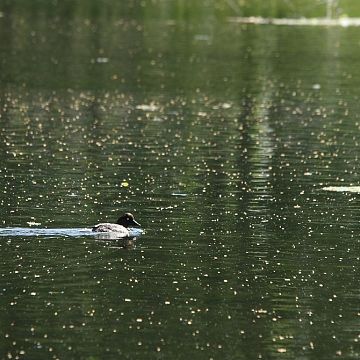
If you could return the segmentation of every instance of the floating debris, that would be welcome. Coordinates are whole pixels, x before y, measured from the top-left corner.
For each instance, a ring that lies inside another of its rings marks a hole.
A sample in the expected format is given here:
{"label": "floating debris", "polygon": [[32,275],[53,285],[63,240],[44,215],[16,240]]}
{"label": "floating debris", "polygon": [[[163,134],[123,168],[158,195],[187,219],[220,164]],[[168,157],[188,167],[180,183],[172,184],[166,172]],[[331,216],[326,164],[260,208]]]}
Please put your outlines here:
{"label": "floating debris", "polygon": [[173,192],[171,195],[173,196],[184,197],[188,196],[188,194],[184,193],[177,192]]}
{"label": "floating debris", "polygon": [[98,57],[97,59],[96,57],[96,62],[99,63],[108,63],[109,61],[109,59],[105,57]]}
{"label": "floating debris", "polygon": [[329,186],[328,187],[324,187],[321,189],[327,191],[340,192],[345,192],[356,193],[360,193],[360,186]]}
{"label": "floating debris", "polygon": [[137,104],[136,109],[149,112],[153,112],[159,110],[159,107],[154,104],[155,103],[151,103],[149,104],[144,104],[138,105]]}
{"label": "floating debris", "polygon": [[252,17],[229,17],[228,20],[230,22],[244,24],[267,25],[275,25],[298,26],[340,26],[344,27],[355,26],[360,26],[360,18],[356,18],[342,17],[337,19],[325,18],[297,18],[299,19],[291,18],[274,18]]}
{"label": "floating debris", "polygon": [[37,226],[41,225],[41,223],[32,221],[28,221],[27,224],[30,226]]}

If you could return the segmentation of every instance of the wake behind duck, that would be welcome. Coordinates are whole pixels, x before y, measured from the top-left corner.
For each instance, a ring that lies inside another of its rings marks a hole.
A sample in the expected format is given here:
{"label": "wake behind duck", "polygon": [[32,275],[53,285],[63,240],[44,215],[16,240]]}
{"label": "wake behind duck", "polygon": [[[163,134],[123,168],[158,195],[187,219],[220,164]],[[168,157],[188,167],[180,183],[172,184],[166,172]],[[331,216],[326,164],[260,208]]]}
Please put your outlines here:
{"label": "wake behind duck", "polygon": [[56,228],[10,227],[0,228],[0,237],[13,236],[30,236],[53,237],[63,236],[72,237],[95,236],[96,239],[112,240],[128,238],[134,238],[140,236],[143,232],[139,223],[135,221],[134,217],[131,213],[127,213],[118,218],[117,223],[100,223],[90,228]]}

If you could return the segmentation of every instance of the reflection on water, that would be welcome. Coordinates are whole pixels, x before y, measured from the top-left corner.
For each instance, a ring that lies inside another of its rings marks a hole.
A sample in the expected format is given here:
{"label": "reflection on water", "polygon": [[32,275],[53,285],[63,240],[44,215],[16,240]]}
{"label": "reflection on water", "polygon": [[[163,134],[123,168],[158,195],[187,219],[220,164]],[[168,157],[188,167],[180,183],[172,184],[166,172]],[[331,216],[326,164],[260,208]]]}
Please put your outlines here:
{"label": "reflection on water", "polygon": [[[195,24],[165,17],[157,20],[135,3],[131,9],[118,4],[109,13],[92,1],[94,9],[60,7],[65,13],[46,13],[11,7],[10,1],[0,24],[2,28],[0,109],[1,187],[0,272],[0,352],[4,358],[46,359],[89,358],[168,359],[203,358],[255,359],[282,358],[359,358],[359,258],[358,219],[360,200],[357,192],[328,190],[357,188],[359,163],[358,68],[354,39],[358,38],[358,28],[317,28],[248,26],[211,20]],[[98,238],[89,229],[100,221],[114,222],[120,213],[135,212],[147,234],[127,243]]]}

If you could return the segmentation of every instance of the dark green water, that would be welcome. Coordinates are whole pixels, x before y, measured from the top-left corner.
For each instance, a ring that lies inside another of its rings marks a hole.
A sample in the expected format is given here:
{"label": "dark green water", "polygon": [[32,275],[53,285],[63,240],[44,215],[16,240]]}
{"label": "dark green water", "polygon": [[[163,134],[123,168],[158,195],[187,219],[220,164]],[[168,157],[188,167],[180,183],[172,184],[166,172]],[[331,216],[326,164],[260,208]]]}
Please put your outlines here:
{"label": "dark green water", "polygon": [[90,236],[50,235],[30,236],[16,234],[0,237],[0,359],[261,359],[357,359],[360,355],[360,259],[359,230],[360,194],[325,192],[322,187],[359,185],[360,104],[359,89],[360,28],[345,28],[250,26],[229,23],[206,13],[195,21],[175,17],[162,6],[163,13],[146,12],[137,2],[115,6],[64,2],[64,6],[28,6],[18,1],[16,7],[5,1],[0,20],[0,190],[1,227],[86,228],[100,221],[114,221],[123,211],[132,211],[146,232],[129,249],[116,242],[99,241]]}

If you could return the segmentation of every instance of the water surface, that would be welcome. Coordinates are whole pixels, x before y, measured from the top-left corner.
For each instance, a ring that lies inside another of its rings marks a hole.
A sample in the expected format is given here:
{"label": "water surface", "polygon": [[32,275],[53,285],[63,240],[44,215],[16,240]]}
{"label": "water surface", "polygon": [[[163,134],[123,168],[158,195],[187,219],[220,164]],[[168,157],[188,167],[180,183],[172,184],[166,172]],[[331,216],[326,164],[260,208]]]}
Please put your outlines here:
{"label": "water surface", "polygon": [[[8,2],[0,22],[1,44],[0,143],[2,156],[0,184],[1,226],[0,249],[0,358],[47,359],[147,359],[152,358],[195,359],[350,359],[359,358],[359,220],[360,202],[359,193],[325,191],[325,187],[357,187],[359,178],[359,113],[358,82],[359,28],[317,28],[240,25],[213,18],[195,22],[166,13],[154,15],[135,7],[72,8],[65,2],[55,14],[50,7],[34,7],[32,12]],[[106,241],[100,241],[80,231],[102,221],[114,221],[125,211],[133,212],[146,231],[130,248]]]}

